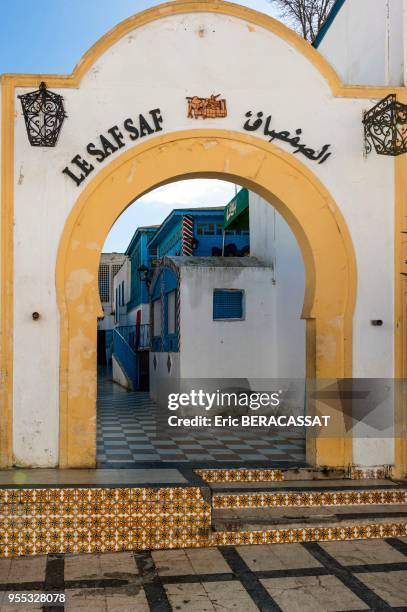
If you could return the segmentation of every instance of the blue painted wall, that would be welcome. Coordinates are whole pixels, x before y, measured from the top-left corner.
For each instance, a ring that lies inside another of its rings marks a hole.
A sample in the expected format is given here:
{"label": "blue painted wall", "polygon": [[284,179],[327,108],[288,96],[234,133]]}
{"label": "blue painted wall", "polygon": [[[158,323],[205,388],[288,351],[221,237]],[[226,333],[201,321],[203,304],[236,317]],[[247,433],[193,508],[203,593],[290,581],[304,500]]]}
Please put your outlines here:
{"label": "blue painted wall", "polygon": [[[181,255],[182,241],[182,217],[187,214],[193,218],[193,232],[197,245],[193,252],[193,256],[212,256],[212,247],[222,248],[222,238],[224,214],[223,210],[213,210],[203,211],[191,209],[181,209],[172,211],[171,215],[165,220],[149,243],[150,247],[157,248],[157,257],[172,256],[176,256]],[[235,244],[238,251],[249,246],[249,231],[237,230],[235,231],[227,231],[225,238],[225,246],[231,243]]]}
{"label": "blue painted wall", "polygon": [[[151,295],[153,303],[158,300],[161,302],[161,307],[163,314],[163,326],[160,335],[156,335],[153,329],[152,346],[153,351],[160,352],[164,351],[177,352],[179,349],[178,320],[175,321],[175,330],[174,334],[169,332],[169,319],[168,294],[177,290],[177,277],[174,271],[164,265],[159,272],[151,288]],[[176,300],[180,299],[177,293]]]}
{"label": "blue painted wall", "polygon": [[127,306],[128,312],[141,304],[147,304],[149,301],[149,292],[145,281],[141,281],[137,270],[140,265],[150,267],[152,256],[148,246],[149,241],[157,230],[154,228],[138,228],[135,233],[126,252],[130,259],[131,274],[130,300]]}
{"label": "blue painted wall", "polygon": [[[213,255],[212,248],[222,249],[224,212],[224,208],[218,209],[214,208],[202,209],[174,209],[158,228],[152,227],[138,228],[135,233],[126,251],[130,259],[131,275],[130,301],[127,306],[128,312],[138,306],[149,302],[149,296],[146,282],[140,280],[137,270],[141,265],[150,268],[150,277],[152,273],[152,260],[168,256],[181,256],[182,244],[182,220],[184,215],[190,215],[193,220],[193,232],[196,243],[193,253],[194,256],[208,257]],[[234,244],[237,250],[249,249],[249,229],[245,230],[227,230],[225,237],[225,248],[229,245]]]}

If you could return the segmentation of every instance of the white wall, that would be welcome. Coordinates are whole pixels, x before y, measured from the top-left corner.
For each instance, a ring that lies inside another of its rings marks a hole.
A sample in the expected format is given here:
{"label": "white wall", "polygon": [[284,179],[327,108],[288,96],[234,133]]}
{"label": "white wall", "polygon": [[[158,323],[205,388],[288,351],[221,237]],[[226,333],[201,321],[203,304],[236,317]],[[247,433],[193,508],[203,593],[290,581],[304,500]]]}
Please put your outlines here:
{"label": "white wall", "polygon": [[[86,145],[115,125],[123,129],[123,120],[159,107],[164,118],[162,134],[194,128],[225,129],[242,133],[245,113],[250,110],[272,114],[273,126],[280,130],[302,128],[304,141],[314,148],[331,142],[332,156],[321,166],[303,157],[300,161],[319,178],[338,204],[352,236],[358,268],[357,304],[354,320],[354,342],[353,359],[355,376],[393,376],[393,369],[394,191],[394,159],[373,155],[363,158],[362,111],[375,102],[333,96],[327,83],[311,62],[282,39],[245,19],[203,12],[163,17],[126,35],[99,58],[77,87],[55,90],[63,96],[67,114],[57,146],[53,148],[30,147],[19,101],[16,97],[15,129],[14,292],[14,341],[13,368],[14,454],[18,463],[48,466],[56,465],[58,456],[59,409],[59,318],[55,289],[55,268],[59,242],[67,218],[79,196],[95,175],[122,152],[140,143],[126,138],[126,146],[95,167],[94,172],[78,187],[61,171],[77,153],[87,158]],[[228,116],[223,119],[192,120],[187,118],[185,96],[221,93],[227,100]],[[383,329],[372,328],[368,322],[372,317],[384,319]],[[100,250],[104,245],[95,243],[90,235],[86,248]],[[364,459],[378,463],[380,454],[376,450]],[[34,322],[30,314],[35,310],[41,313],[40,322]],[[367,10],[365,27],[370,28],[371,13]],[[280,143],[281,148],[292,154],[289,144]],[[16,96],[32,88],[16,88]],[[135,167],[136,178],[143,168]]]}
{"label": "white wall", "polygon": [[405,0],[347,0],[339,11],[318,48],[321,53],[333,66],[342,80],[348,84],[389,85],[400,86],[406,83],[404,76],[405,32],[407,16]]}
{"label": "white wall", "polygon": [[[250,192],[249,198],[250,206],[250,236],[251,254],[260,257],[274,266],[275,284],[272,289],[274,315],[272,322],[274,340],[272,359],[274,378],[305,378],[305,321],[300,319],[305,289],[305,271],[300,248],[289,226],[274,208],[256,194]],[[353,442],[353,459],[355,464],[362,465],[373,462],[375,456],[380,456],[383,464],[391,464],[394,456],[394,446],[391,430],[384,439],[366,438],[366,428],[354,428],[355,438]],[[365,335],[372,331],[370,319],[381,318],[375,315],[375,307],[370,305],[363,327]],[[385,340],[386,331],[380,327],[374,328],[377,343],[383,343],[381,357],[385,360],[386,348]],[[295,396],[299,399],[301,388],[296,385],[294,390]],[[372,345],[374,336],[370,333]],[[380,371],[375,375],[380,378]]]}
{"label": "white wall", "polygon": [[[210,382],[205,382],[205,390],[215,391],[217,387],[216,379],[246,379],[253,390],[274,392],[280,389],[284,391],[284,412],[304,413],[305,358],[304,323],[298,319],[302,303],[287,305],[283,314],[284,300],[287,292],[277,292],[273,283],[274,273],[271,267],[264,263],[264,267],[224,268],[181,268],[181,374],[184,379],[215,379],[215,386],[211,386]],[[245,316],[243,321],[212,321],[213,293],[214,288],[226,288],[243,289],[245,293],[244,302]],[[297,290],[301,295],[301,285]],[[270,206],[262,202],[262,206]],[[291,265],[287,262],[286,268]]]}
{"label": "white wall", "polygon": [[[150,394],[151,398],[159,403],[166,400],[166,396],[171,392],[177,392],[179,388],[180,372],[180,353],[156,352],[150,352],[149,366]],[[171,361],[171,367],[169,372],[167,362],[169,357]],[[156,369],[154,366],[154,357],[156,360]]]}
{"label": "white wall", "polygon": [[271,287],[273,316],[272,322],[273,334],[272,352],[273,378],[305,378],[305,321],[301,320],[301,315],[305,289],[305,271],[301,251],[294,235],[289,226],[281,216],[274,208],[255,193],[250,192],[249,196],[250,212],[250,243],[251,255],[259,257],[274,267],[273,282]]}
{"label": "white wall", "polygon": [[[202,387],[207,391],[216,391],[218,379],[247,379],[255,390],[276,390],[270,381],[274,377],[275,335],[273,321],[272,270],[266,264],[262,267],[226,267],[212,266],[208,263],[205,267],[181,267],[180,294],[180,353],[150,353],[150,396],[156,400],[165,400],[168,393],[178,391],[180,377],[184,381],[185,389],[189,389],[188,380],[205,379],[215,379],[213,390],[209,381],[202,382]],[[244,291],[244,320],[213,321],[213,292],[214,288],[239,289]],[[171,370],[168,374],[167,364],[168,354],[172,362]],[[157,369],[153,367],[154,354],[157,359]],[[228,258],[227,263],[234,263]]]}
{"label": "white wall", "polygon": [[[274,340],[272,329],[272,270],[268,267],[208,267],[181,267],[180,307],[181,377],[189,378],[270,378],[273,372],[272,347]],[[244,289],[244,321],[213,321],[213,291],[216,288]]]}
{"label": "white wall", "polygon": [[130,299],[130,280],[131,270],[130,259],[126,258],[121,268],[116,274],[114,278],[114,287],[113,292],[114,290],[113,296],[115,300],[116,289],[124,280],[124,302],[127,304]]}
{"label": "white wall", "polygon": [[118,384],[127,389],[132,390],[132,388],[128,378],[127,377],[120,364],[116,358],[114,354],[112,354],[112,379]]}
{"label": "white wall", "polygon": [[[127,304],[130,299],[131,267],[130,260],[126,258],[122,266],[113,278],[113,288],[114,310],[116,314],[117,325],[127,325],[128,321]],[[124,305],[120,305],[116,303],[116,289],[120,289],[122,282],[124,282]]]}

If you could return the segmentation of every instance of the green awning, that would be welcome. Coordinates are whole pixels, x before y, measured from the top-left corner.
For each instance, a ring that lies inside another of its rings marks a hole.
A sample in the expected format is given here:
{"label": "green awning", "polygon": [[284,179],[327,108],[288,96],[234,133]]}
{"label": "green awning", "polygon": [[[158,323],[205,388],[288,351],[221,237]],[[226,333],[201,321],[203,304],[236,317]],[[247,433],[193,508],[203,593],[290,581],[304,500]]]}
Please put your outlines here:
{"label": "green awning", "polygon": [[242,188],[236,195],[226,206],[224,212],[224,229],[232,229],[249,230],[249,197],[247,188]]}

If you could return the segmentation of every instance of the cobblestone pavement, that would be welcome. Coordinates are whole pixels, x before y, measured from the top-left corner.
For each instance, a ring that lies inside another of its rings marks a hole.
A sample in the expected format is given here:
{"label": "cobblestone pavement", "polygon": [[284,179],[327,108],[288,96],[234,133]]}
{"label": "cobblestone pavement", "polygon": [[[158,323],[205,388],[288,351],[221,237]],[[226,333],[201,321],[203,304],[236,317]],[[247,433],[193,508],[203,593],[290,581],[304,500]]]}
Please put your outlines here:
{"label": "cobblestone pavement", "polygon": [[[0,612],[40,610],[51,612],[64,609],[79,612],[109,612],[146,611],[163,612],[174,610],[197,612],[231,610],[249,612],[256,610],[297,612],[380,610],[407,610],[407,538],[391,538],[385,540],[252,546],[75,555],[51,554],[47,556],[0,559]],[[66,604],[9,604],[9,593],[65,593]]]}

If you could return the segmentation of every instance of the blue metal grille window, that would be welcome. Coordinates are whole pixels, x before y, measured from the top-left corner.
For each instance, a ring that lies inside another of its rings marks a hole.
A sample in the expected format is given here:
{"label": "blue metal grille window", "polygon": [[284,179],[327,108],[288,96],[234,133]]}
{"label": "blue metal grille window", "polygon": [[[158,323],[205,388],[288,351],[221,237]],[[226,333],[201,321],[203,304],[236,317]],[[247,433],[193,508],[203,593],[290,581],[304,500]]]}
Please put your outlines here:
{"label": "blue metal grille window", "polygon": [[244,293],[243,290],[227,289],[215,289],[213,293],[213,320],[224,320],[226,319],[243,320],[243,297]]}

